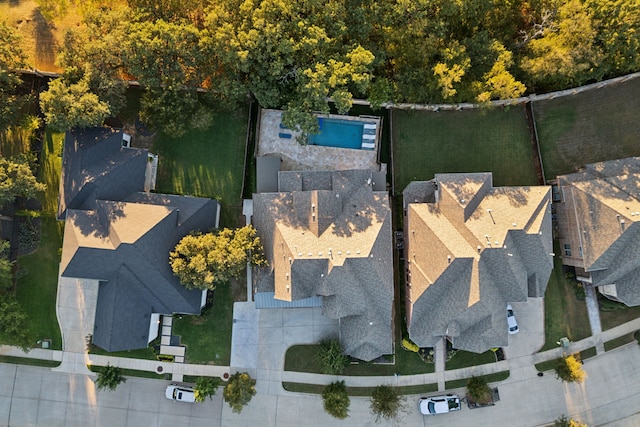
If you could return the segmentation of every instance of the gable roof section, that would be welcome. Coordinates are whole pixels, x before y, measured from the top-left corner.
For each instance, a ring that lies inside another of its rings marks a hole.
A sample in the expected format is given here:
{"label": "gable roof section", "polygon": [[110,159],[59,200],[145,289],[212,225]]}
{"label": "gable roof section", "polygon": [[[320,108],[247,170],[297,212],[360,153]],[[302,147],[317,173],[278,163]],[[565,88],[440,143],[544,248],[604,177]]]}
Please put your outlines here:
{"label": "gable roof section", "polygon": [[640,287],[631,279],[640,267],[640,247],[638,243],[640,236],[640,157],[632,157],[587,165],[583,171],[558,177],[558,183],[562,190],[565,202],[570,206],[576,221],[585,271],[590,272],[593,284],[597,286],[615,284],[617,289],[618,299],[629,305],[640,305]]}
{"label": "gable roof section", "polygon": [[173,274],[168,261],[169,253],[183,236],[196,229],[205,230],[216,227],[217,202],[210,199],[153,194],[134,193],[121,202],[98,200],[94,211],[68,210],[66,220],[61,266],[62,276],[100,280],[94,336],[94,342],[106,350],[113,351],[144,347],[148,344],[140,340],[139,331],[144,330],[148,334],[150,313],[199,313],[202,291],[185,289]]}
{"label": "gable roof section", "polygon": [[449,336],[456,348],[477,352],[485,351],[491,347],[507,345],[506,306],[508,302],[526,301],[528,297],[542,297],[553,266],[551,253],[552,249],[550,203],[550,187],[493,187],[490,173],[440,174],[431,182],[413,182],[407,188],[408,192],[405,196],[407,212],[405,230],[405,240],[409,281],[408,320],[410,337],[419,346],[431,347],[443,336]]}
{"label": "gable roof section", "polygon": [[293,301],[318,295],[323,297],[323,315],[341,320],[341,337],[346,353],[363,360],[370,360],[392,352],[391,312],[393,299],[393,271],[391,237],[391,217],[388,197],[385,191],[373,191],[372,172],[363,170],[329,172],[306,171],[302,172],[280,172],[278,178],[279,192],[254,194],[254,224],[262,240],[269,265],[256,274],[258,292],[275,292],[275,299]]}
{"label": "gable roof section", "polygon": [[58,218],[63,220],[67,209],[92,209],[96,199],[109,200],[121,200],[132,192],[143,190],[148,150],[122,147],[123,131],[109,128],[89,128],[68,131],[65,136],[59,196]]}

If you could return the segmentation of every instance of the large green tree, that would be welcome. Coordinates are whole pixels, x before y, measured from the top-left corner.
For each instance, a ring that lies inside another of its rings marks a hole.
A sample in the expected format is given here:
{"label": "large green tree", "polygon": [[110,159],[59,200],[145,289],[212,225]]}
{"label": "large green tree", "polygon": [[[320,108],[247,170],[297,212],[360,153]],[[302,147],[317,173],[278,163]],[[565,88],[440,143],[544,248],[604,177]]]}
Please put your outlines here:
{"label": "large green tree", "polygon": [[174,273],[187,288],[208,289],[213,290],[219,284],[228,282],[232,278],[237,277],[245,269],[248,262],[254,265],[261,265],[265,264],[262,245],[253,226],[248,225],[235,230],[226,228],[213,232],[203,234],[196,233],[185,236],[170,254],[170,263]]}
{"label": "large green tree", "polygon": [[0,206],[7,202],[11,202],[18,196],[26,198],[30,198],[34,197],[38,191],[44,191],[45,185],[38,182],[34,176],[29,164],[24,158],[6,158],[0,157]]}
{"label": "large green tree", "polygon": [[557,377],[567,382],[577,382],[579,383],[583,382],[586,377],[586,372],[582,369],[582,365],[578,354],[574,355],[568,355],[558,360],[555,369]]}
{"label": "large green tree", "polygon": [[256,391],[253,380],[247,372],[237,372],[231,375],[223,391],[223,400],[228,403],[234,413],[240,413],[244,407],[244,406],[248,404],[256,393]]}
{"label": "large green tree", "polygon": [[17,123],[16,116],[25,99],[17,93],[17,87],[21,82],[19,74],[15,70],[25,66],[26,57],[21,48],[21,40],[16,31],[4,22],[0,20],[0,131],[4,130],[8,125]]}

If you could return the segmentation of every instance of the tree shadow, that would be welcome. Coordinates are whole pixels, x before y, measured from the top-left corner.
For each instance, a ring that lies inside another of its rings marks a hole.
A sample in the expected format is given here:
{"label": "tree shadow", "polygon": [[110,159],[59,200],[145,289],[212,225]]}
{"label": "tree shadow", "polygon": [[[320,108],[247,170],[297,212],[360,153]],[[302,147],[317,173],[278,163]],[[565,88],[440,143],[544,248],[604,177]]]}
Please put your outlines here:
{"label": "tree shadow", "polygon": [[55,62],[58,46],[53,33],[55,26],[48,22],[41,12],[40,8],[35,8],[32,13],[31,19],[33,20],[34,26],[33,33],[35,41],[36,51],[35,66],[41,68],[49,70],[50,69],[55,68]]}

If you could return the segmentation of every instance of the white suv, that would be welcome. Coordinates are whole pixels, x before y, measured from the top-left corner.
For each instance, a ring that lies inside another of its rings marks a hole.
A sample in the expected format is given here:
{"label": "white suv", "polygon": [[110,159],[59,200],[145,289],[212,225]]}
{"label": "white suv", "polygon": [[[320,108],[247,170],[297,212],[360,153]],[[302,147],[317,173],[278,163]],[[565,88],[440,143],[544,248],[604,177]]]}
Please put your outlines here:
{"label": "white suv", "polygon": [[195,403],[195,392],[193,388],[185,386],[181,386],[177,384],[169,384],[166,389],[165,395],[168,399],[180,402]]}

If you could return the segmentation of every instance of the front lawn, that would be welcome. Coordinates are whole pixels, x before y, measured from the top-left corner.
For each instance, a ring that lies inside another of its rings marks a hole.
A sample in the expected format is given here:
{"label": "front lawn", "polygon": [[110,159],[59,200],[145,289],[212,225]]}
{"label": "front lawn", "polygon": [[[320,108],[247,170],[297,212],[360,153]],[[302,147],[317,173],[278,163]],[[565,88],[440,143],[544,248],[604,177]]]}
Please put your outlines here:
{"label": "front lawn", "polygon": [[[554,257],[554,267],[545,294],[544,303],[545,325],[545,343],[541,350],[542,351],[558,347],[556,343],[561,337],[567,337],[572,341],[577,341],[592,335],[585,301],[577,300],[573,286],[564,276],[560,257]],[[557,247],[555,252],[559,253]]]}
{"label": "front lawn", "polygon": [[589,163],[640,155],[640,122],[637,118],[637,113],[640,109],[640,79],[631,79],[629,81],[587,91],[577,94],[533,103],[542,158],[547,181],[554,178],[558,175],[570,173]]}
{"label": "front lawn", "polygon": [[233,304],[234,300],[230,283],[217,286],[213,296],[213,306],[204,309],[200,316],[174,316],[172,334],[181,336],[181,344],[186,345],[186,362],[197,364],[212,364],[226,366],[230,364],[232,323],[233,317]]}
{"label": "front lawn", "polygon": [[242,210],[242,189],[247,129],[248,107],[235,111],[217,112],[212,126],[206,131],[192,131],[180,138],[174,139],[158,133],[154,141],[153,152],[160,155],[157,180],[157,192],[214,198],[221,202],[221,226],[234,227],[245,221],[240,217]]}
{"label": "front lawn", "polygon": [[483,353],[475,353],[466,351],[458,350],[453,357],[445,363],[445,370],[451,370],[474,366],[492,363],[497,361],[495,353],[490,350]]}
{"label": "front lawn", "polygon": [[392,115],[393,125],[392,133],[393,141],[393,171],[395,178],[394,193],[399,194],[412,180],[431,180],[436,173],[471,172],[493,172],[493,182],[496,186],[519,185],[536,185],[538,181],[534,167],[534,159],[523,106],[515,106],[507,109],[482,109],[466,111],[447,111],[435,112],[394,110]]}

